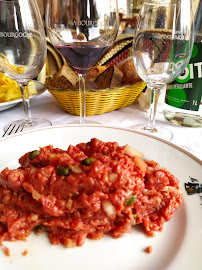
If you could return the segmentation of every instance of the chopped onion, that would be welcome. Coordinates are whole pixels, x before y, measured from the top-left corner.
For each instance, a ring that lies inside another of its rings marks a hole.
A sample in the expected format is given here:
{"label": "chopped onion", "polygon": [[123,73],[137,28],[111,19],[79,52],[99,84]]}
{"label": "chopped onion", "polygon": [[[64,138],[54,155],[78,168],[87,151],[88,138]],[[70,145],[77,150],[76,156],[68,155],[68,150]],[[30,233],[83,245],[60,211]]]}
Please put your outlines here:
{"label": "chopped onion", "polygon": [[109,217],[111,217],[116,214],[116,210],[115,208],[109,200],[103,200],[102,203],[103,208],[106,213]]}
{"label": "chopped onion", "polygon": [[125,145],[127,146],[123,149],[124,153],[131,157],[138,157],[142,158],[144,156],[143,153],[142,153],[131,147],[127,145]]}
{"label": "chopped onion", "polygon": [[32,215],[30,219],[32,221],[37,221],[38,219],[38,215],[36,214],[34,215]]}
{"label": "chopped onion", "polygon": [[68,200],[66,204],[66,208],[68,208],[70,210],[72,206],[73,200],[69,199]]}
{"label": "chopped onion", "polygon": [[73,166],[69,166],[71,167],[71,171],[76,174],[79,174],[83,172],[81,168],[77,165]]}
{"label": "chopped onion", "polygon": [[153,196],[155,191],[154,190],[144,189],[142,191],[143,194],[149,196]]}
{"label": "chopped onion", "polygon": [[30,174],[33,174],[36,170],[35,166],[34,168],[33,166],[30,171]]}
{"label": "chopped onion", "polygon": [[161,200],[162,199],[158,198],[156,200],[156,206],[157,210],[159,210],[161,206],[160,203],[161,205]]}
{"label": "chopped onion", "polygon": [[142,192],[143,194],[148,196],[152,196],[156,194],[156,191],[155,190],[143,189]]}
{"label": "chopped onion", "polygon": [[67,239],[64,244],[67,248],[74,248],[76,246],[76,242],[74,240],[68,239]]}
{"label": "chopped onion", "polygon": [[42,197],[41,196],[36,190],[33,190],[32,195],[33,199],[38,200]]}
{"label": "chopped onion", "polygon": [[173,192],[176,191],[176,187],[171,186],[168,186],[164,187],[163,191],[169,192]]}
{"label": "chopped onion", "polygon": [[117,173],[110,173],[109,176],[109,180],[112,184],[113,183],[117,180],[118,176]]}
{"label": "chopped onion", "polygon": [[57,155],[55,154],[50,154],[50,157],[48,158],[52,159],[56,158]]}
{"label": "chopped onion", "polygon": [[134,159],[134,161],[136,165],[141,171],[145,172],[147,168],[147,164],[143,161],[145,160],[143,160],[139,157],[137,155]]}

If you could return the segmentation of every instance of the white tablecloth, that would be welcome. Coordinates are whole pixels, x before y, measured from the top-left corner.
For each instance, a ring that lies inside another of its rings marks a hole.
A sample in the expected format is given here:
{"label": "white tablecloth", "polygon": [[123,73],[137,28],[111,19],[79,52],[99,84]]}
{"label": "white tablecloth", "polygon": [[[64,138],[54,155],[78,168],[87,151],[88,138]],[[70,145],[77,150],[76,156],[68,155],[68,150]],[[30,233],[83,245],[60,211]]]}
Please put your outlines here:
{"label": "white tablecloth", "polygon": [[[183,147],[202,160],[202,128],[190,128],[177,126],[170,123],[165,120],[162,111],[162,106],[159,106],[157,116],[157,124],[162,125],[168,128],[173,132],[174,136],[171,142],[178,145]],[[56,125],[61,125],[70,123],[74,121],[79,120],[78,116],[71,115],[61,109],[58,105],[56,101],[48,91],[46,91],[42,94],[32,99],[31,100],[32,116],[45,118],[51,121],[53,126]],[[125,108],[108,113],[87,117],[88,120],[99,122],[100,124],[110,126],[116,126],[124,128],[128,128],[132,125],[144,122],[146,123],[148,118],[148,112],[142,111],[137,103],[135,103],[130,106]],[[22,102],[19,105],[3,111],[0,111],[0,136],[2,136],[4,132],[4,126],[13,121],[19,119],[24,118],[24,114]]]}

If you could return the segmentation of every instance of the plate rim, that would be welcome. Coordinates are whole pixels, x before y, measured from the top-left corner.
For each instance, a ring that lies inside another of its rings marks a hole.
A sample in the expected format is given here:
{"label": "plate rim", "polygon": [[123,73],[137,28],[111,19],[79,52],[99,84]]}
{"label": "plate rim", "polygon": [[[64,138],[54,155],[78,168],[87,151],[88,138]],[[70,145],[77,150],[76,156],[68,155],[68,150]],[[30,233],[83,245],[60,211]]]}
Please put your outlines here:
{"label": "plate rim", "polygon": [[80,127],[78,128],[86,127],[88,128],[89,127],[104,128],[120,130],[129,132],[141,135],[142,136],[150,137],[150,138],[161,142],[170,146],[183,153],[191,158],[200,165],[202,165],[202,160],[193,154],[186,150],[180,146],[174,143],[158,137],[154,136],[153,135],[138,131],[129,128],[125,128],[114,126],[96,125],[90,124],[92,125],[86,124],[66,124],[62,125],[57,125],[41,128],[28,131],[21,132],[16,134],[10,135],[6,137],[0,138],[0,143],[5,140],[31,133],[39,132],[41,131],[55,129],[61,128]]}

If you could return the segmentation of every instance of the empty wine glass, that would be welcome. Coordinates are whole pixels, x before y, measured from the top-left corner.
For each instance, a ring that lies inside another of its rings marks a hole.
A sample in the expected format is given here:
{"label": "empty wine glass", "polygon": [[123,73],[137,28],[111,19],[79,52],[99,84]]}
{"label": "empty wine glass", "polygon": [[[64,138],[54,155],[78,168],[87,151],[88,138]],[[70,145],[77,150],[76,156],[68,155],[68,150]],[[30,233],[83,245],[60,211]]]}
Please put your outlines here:
{"label": "empty wine glass", "polygon": [[[37,4],[35,0],[1,0],[0,3],[0,66],[5,75],[15,80],[19,84],[22,94],[25,115],[25,119],[18,120],[11,123],[10,127],[18,126],[23,130],[47,126],[51,125],[50,121],[43,119],[31,117],[31,111],[29,99],[29,95],[25,95],[24,90],[30,81],[36,77],[43,67],[46,59],[46,39],[42,21]],[[6,130],[8,126],[4,128]]]}
{"label": "empty wine glass", "polygon": [[52,43],[57,49],[59,49],[67,61],[75,70],[78,74],[79,78],[80,110],[80,124],[93,123],[85,120],[86,114],[85,89],[85,78],[86,74],[110,48],[113,44],[117,35],[119,26],[119,17],[118,13],[117,0],[62,0],[64,1],[56,0],[49,0],[47,5],[46,20],[47,32]]}
{"label": "empty wine glass", "polygon": [[151,88],[151,93],[150,116],[147,126],[143,125],[132,126],[131,128],[149,133],[168,140],[172,139],[173,135],[169,130],[163,127],[155,127],[155,118],[159,96],[165,86],[181,74],[189,61],[193,45],[193,5],[192,0],[144,0],[140,11],[135,33],[133,47],[133,58],[135,67],[140,77],[146,82],[148,87]]}

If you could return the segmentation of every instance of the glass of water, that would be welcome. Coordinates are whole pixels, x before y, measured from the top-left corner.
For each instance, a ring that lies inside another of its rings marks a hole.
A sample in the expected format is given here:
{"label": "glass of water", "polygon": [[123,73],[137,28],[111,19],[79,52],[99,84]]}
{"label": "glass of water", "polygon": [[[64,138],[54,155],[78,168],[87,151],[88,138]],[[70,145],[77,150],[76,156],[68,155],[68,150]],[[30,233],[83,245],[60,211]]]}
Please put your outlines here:
{"label": "glass of water", "polygon": [[6,127],[5,130],[10,126],[14,127],[15,126],[23,130],[47,126],[52,125],[48,120],[39,118],[32,118],[30,105],[29,96],[24,94],[24,89],[32,79],[36,78],[43,67],[45,62],[47,49],[44,28],[39,10],[37,5],[36,0],[13,0],[9,1],[1,0],[0,3],[0,66],[4,74],[14,80],[19,84],[22,94],[25,116],[26,118],[15,121]]}
{"label": "glass of water", "polygon": [[132,126],[131,128],[151,134],[168,140],[172,139],[173,135],[170,130],[163,127],[159,127],[155,125],[155,120],[159,96],[167,84],[175,80],[183,71],[189,61],[193,45],[193,37],[194,33],[193,28],[193,5],[192,0],[144,0],[140,11],[135,33],[133,47],[133,58],[135,67],[140,77],[147,83],[147,87],[151,88],[151,99],[149,120],[146,126],[144,125]]}

